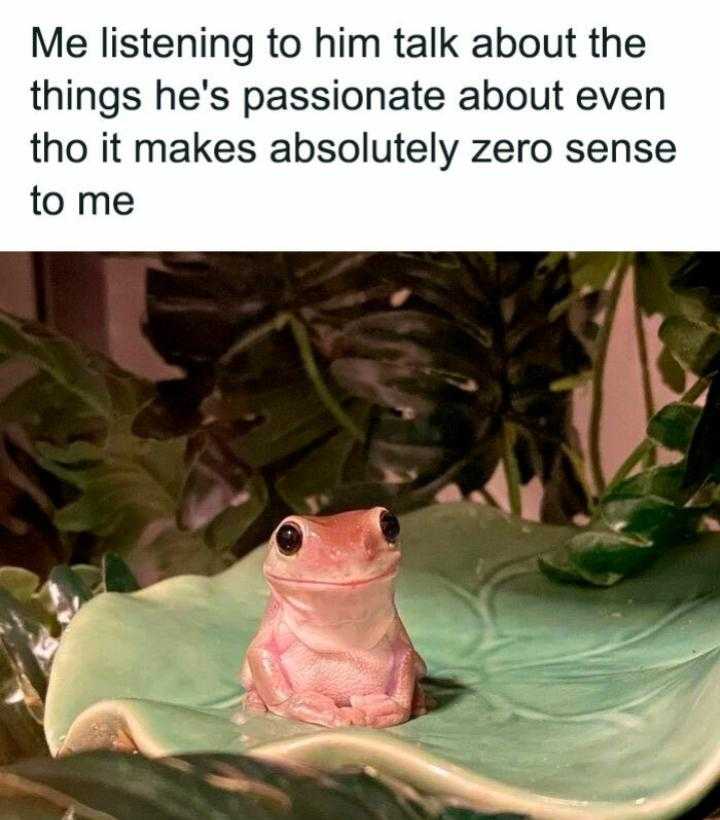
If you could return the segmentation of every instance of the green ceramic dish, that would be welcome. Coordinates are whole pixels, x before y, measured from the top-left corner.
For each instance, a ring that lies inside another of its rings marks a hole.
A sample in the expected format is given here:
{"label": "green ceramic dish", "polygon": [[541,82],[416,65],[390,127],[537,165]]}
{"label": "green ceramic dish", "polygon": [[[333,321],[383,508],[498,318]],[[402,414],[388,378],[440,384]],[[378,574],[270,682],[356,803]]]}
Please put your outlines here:
{"label": "green ceramic dish", "polygon": [[55,661],[47,700],[46,733],[53,754],[103,747],[133,746],[149,756],[219,750],[307,762],[329,769],[351,763],[373,765],[428,792],[454,794],[484,808],[511,810],[545,818],[672,818],[693,805],[720,779],[720,536],[707,536],[694,546],[678,548],[645,574],[607,590],[565,586],[549,581],[537,569],[535,555],[557,543],[563,530],[518,521],[475,504],[437,505],[403,519],[404,568],[399,582],[398,605],[405,624],[429,666],[438,708],[426,716],[389,730],[328,730],[267,716],[234,716],[243,697],[235,676],[265,604],[261,549],[215,578],[180,576],[131,595],[103,594],[86,605],[70,624]]}

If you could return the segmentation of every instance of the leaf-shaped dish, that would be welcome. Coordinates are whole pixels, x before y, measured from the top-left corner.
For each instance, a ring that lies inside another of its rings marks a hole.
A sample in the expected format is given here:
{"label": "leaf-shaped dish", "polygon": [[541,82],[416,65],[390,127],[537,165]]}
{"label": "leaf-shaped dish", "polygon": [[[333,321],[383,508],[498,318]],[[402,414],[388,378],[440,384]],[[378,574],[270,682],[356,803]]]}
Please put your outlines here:
{"label": "leaf-shaped dish", "polygon": [[674,817],[697,802],[720,777],[720,536],[708,535],[692,546],[675,549],[647,572],[608,590],[554,584],[538,571],[535,556],[568,536],[563,530],[516,520],[476,504],[435,505],[403,519],[404,568],[399,581],[398,605],[407,628],[428,664],[438,708],[428,715],[390,730],[327,730],[270,716],[232,715],[241,708],[242,692],[235,677],[264,607],[261,549],[215,578],[181,576],[131,594],[102,594],[82,608],[66,631],[52,670],[46,713],[46,735],[54,754],[104,747],[133,747],[150,756],[205,751],[247,752],[267,758],[302,761],[330,769],[350,763],[371,765],[428,792],[458,795],[479,807],[507,810],[547,818],[637,818]]}

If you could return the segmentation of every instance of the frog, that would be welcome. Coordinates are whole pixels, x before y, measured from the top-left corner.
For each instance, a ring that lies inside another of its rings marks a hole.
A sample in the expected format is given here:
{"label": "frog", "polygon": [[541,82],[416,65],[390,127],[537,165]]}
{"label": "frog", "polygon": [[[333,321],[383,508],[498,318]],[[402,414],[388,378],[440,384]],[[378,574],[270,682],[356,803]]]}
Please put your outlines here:
{"label": "frog", "polygon": [[426,713],[432,704],[420,682],[427,672],[426,664],[415,649],[395,606],[395,585],[401,557],[399,518],[384,506],[323,516],[290,515],[281,521],[269,539],[262,571],[271,593],[260,625],[246,652],[239,678],[245,689],[244,707],[251,712],[268,712],[287,719],[330,727],[361,726],[379,728],[394,726]]}

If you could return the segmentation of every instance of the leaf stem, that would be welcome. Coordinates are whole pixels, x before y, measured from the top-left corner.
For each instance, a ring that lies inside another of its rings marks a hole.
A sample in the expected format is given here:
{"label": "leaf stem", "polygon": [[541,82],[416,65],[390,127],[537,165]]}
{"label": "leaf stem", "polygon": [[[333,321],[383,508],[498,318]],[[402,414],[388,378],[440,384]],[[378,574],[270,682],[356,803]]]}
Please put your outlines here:
{"label": "leaf stem", "polygon": [[484,487],[478,488],[478,492],[488,506],[495,508],[500,509],[500,504],[490,491]]}
{"label": "leaf stem", "polygon": [[[607,488],[607,492],[611,492],[622,481],[630,474],[636,465],[640,463],[653,448],[654,444],[650,438],[646,438],[634,449],[615,474],[612,480]],[[685,403],[694,403],[703,393],[707,388],[709,383],[706,378],[699,378],[678,401]]]}
{"label": "leaf stem", "polygon": [[511,512],[518,516],[522,516],[522,508],[520,484],[520,472],[514,450],[516,436],[514,426],[505,420],[502,425],[502,441],[503,447],[502,460],[506,481]]}
{"label": "leaf stem", "polygon": [[365,439],[363,433],[353,420],[345,411],[329,390],[323,379],[319,369],[312,349],[312,345],[305,324],[294,315],[289,314],[288,319],[291,330],[299,351],[302,362],[306,372],[313,385],[318,396],[326,408],[341,426],[357,440],[361,442]]}
{"label": "leaf stem", "polygon": [[598,496],[604,492],[606,484],[602,469],[600,447],[601,426],[604,392],[604,376],[611,333],[623,284],[629,269],[622,257],[615,272],[603,323],[598,336],[596,358],[593,374],[592,385],[592,399],[589,436],[589,464]]}
{"label": "leaf stem", "polygon": [[[634,276],[634,320],[639,360],[641,369],[642,387],[647,421],[648,423],[655,413],[655,407],[651,379],[646,334],[640,302],[638,279]],[[646,458],[646,466],[652,466],[656,461],[656,449],[653,445]]]}
{"label": "leaf stem", "polygon": [[280,331],[288,322],[290,317],[287,313],[280,313],[264,323],[253,328],[232,345],[228,349],[223,355],[220,360],[220,364],[225,364],[231,361],[234,357],[250,348],[264,337],[274,332]]}
{"label": "leaf stem", "polygon": [[586,497],[589,515],[593,516],[595,508],[595,503],[592,490],[588,482],[585,462],[581,454],[569,445],[565,443],[561,443],[561,448],[563,452],[572,463],[576,473],[577,478],[581,485],[584,493]]}

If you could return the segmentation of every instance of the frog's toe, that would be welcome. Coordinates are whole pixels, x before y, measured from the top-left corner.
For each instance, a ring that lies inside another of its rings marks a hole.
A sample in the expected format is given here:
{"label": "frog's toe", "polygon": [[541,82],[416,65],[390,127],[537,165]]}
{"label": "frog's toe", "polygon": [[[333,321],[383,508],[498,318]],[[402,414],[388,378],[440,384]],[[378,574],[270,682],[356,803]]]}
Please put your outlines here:
{"label": "frog's toe", "polygon": [[315,692],[302,692],[294,695],[279,707],[278,714],[288,718],[310,723],[331,727],[338,725],[339,719],[339,710],[334,701],[328,696]]}
{"label": "frog's toe", "polygon": [[360,708],[356,708],[353,706],[338,708],[338,723],[335,725],[363,726],[367,725],[367,722],[365,714]]}
{"label": "frog's toe", "polygon": [[249,690],[245,697],[245,706],[247,710],[257,712],[266,712],[267,710],[266,704],[255,690]]}
{"label": "frog's toe", "polygon": [[351,705],[360,709],[364,713],[367,725],[378,728],[396,725],[405,722],[409,716],[409,710],[388,695],[380,694],[375,695],[353,696],[351,700]]}

